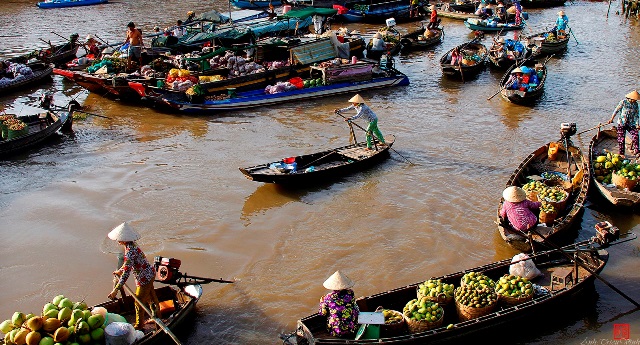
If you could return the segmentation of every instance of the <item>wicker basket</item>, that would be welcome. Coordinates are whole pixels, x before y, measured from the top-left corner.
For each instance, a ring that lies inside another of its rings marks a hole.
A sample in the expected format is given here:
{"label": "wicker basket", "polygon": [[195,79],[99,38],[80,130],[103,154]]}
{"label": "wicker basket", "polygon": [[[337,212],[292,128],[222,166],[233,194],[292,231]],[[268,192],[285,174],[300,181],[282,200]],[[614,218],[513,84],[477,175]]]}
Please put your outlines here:
{"label": "wicker basket", "polygon": [[404,315],[401,312],[393,310],[387,310],[394,314],[402,316],[402,320],[397,322],[391,323],[386,323],[381,326],[381,337],[391,337],[403,334],[406,330],[406,323]]}
{"label": "wicker basket", "polygon": [[557,188],[561,190],[566,193],[564,194],[566,195],[564,199],[558,202],[554,201],[546,200],[542,200],[553,206],[557,209],[555,210],[561,211],[565,209],[567,202],[569,198],[569,193],[563,189],[561,188]]}
{"label": "wicker basket", "polygon": [[631,180],[620,175],[616,174],[615,170],[611,176],[611,180],[614,185],[619,188],[623,189],[627,189],[630,191],[634,189],[638,181],[639,180]]}
{"label": "wicker basket", "polygon": [[541,210],[539,214],[539,222],[541,223],[550,224],[555,220],[557,216],[557,212],[549,213],[545,212]]}
{"label": "wicker basket", "polygon": [[460,320],[461,321],[465,321],[477,318],[488,314],[493,312],[497,306],[497,303],[495,302],[485,307],[479,308],[471,307],[461,304],[457,299],[455,302],[457,314]]}
{"label": "wicker basket", "polygon": [[405,321],[410,333],[418,333],[437,328],[441,326],[443,322],[444,316],[444,310],[442,316],[437,320],[433,322],[429,322],[425,320],[421,320],[419,321],[411,319],[405,315],[403,315]]}
{"label": "wicker basket", "polygon": [[424,297],[428,300],[430,301],[439,303],[441,306],[450,305],[453,300],[453,296],[448,297],[443,293],[441,293],[436,296],[426,296],[420,293],[419,288],[416,288],[417,292],[417,299],[420,300]]}
{"label": "wicker basket", "polygon": [[507,306],[511,306],[515,305],[529,301],[533,299],[533,292],[532,294],[524,296],[514,297],[509,296],[505,296],[501,294],[498,294],[498,301],[503,305]]}
{"label": "wicker basket", "polygon": [[536,202],[538,201],[538,192],[536,191],[525,191],[526,193],[527,199],[531,201]]}

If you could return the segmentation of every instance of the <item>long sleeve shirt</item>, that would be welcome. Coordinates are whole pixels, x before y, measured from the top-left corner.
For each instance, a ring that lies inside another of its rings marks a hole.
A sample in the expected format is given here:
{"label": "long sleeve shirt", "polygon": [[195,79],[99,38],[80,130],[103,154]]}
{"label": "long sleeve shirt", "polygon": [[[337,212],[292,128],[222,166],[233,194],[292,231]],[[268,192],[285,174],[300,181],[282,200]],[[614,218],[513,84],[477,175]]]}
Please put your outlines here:
{"label": "long sleeve shirt", "polygon": [[636,127],[639,122],[639,109],[638,102],[631,102],[626,98],[619,102],[612,115],[612,120],[616,115],[620,115],[617,122],[618,125],[624,125],[632,127]]}
{"label": "long sleeve shirt", "polygon": [[130,242],[125,246],[124,261],[122,266],[118,271],[121,275],[119,280],[114,289],[118,289],[122,287],[127,280],[132,270],[135,276],[136,284],[138,287],[143,286],[153,281],[155,276],[155,271],[152,265],[146,259],[145,255],[139,247],[132,242]]}
{"label": "long sleeve shirt", "polygon": [[320,298],[319,314],[327,317],[327,329],[332,336],[342,336],[355,333],[358,324],[357,322],[359,310],[355,301],[355,297],[354,292],[350,289],[335,290]]}
{"label": "long sleeve shirt", "polygon": [[503,218],[507,217],[508,220],[515,229],[522,231],[528,230],[536,225],[538,220],[537,216],[532,211],[540,208],[541,204],[540,202],[535,202],[528,200],[524,200],[524,201],[516,203],[505,201],[504,202],[499,215]]}
{"label": "long sleeve shirt", "polygon": [[387,49],[386,48],[386,44],[383,39],[375,38],[373,38],[372,41],[372,50],[378,50],[378,51]]}
{"label": "long sleeve shirt", "polygon": [[365,104],[359,104],[358,106],[354,106],[352,105],[348,107],[340,109],[339,111],[342,112],[350,110],[355,109],[357,113],[353,116],[349,118],[349,120],[353,120],[359,118],[359,117],[363,117],[369,122],[377,121],[377,117],[375,113]]}
{"label": "long sleeve shirt", "polygon": [[566,30],[569,20],[567,16],[565,15],[561,16],[559,16],[556,21],[556,28],[559,30]]}

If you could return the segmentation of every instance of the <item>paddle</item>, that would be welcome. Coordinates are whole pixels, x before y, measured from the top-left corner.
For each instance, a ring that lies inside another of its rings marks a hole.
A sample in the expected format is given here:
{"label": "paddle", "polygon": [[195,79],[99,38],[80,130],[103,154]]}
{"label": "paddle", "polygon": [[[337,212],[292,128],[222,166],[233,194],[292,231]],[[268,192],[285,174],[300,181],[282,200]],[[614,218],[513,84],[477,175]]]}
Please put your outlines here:
{"label": "paddle", "polygon": [[573,37],[577,44],[579,44],[579,43],[576,38],[575,35],[576,34],[573,34],[572,28],[569,28],[569,34]]}
{"label": "paddle", "polygon": [[[410,161],[405,157],[401,154],[391,147],[389,145],[389,149],[393,150],[393,151],[407,161],[411,165],[416,165]],[[349,121],[351,123],[356,126],[362,130],[363,130],[366,134],[367,130],[356,123]],[[348,119],[338,111],[337,111],[334,113],[344,118],[344,119]],[[375,135],[371,134],[375,137]],[[378,138],[376,137],[376,139],[380,139]]]}
{"label": "paddle", "polygon": [[[628,296],[620,290],[611,284],[599,275],[586,265],[576,258],[575,259],[564,250],[555,244],[549,241],[544,242],[549,245],[555,249],[561,252],[565,257],[579,265],[591,274],[600,280],[613,290],[632,303],[637,307],[640,307],[640,304]],[[530,230],[535,233],[539,236],[544,239],[545,237],[540,234],[534,227]]]}
{"label": "paddle", "polygon": [[140,301],[140,300],[130,288],[124,283],[123,286],[135,300],[141,308],[145,311],[166,334],[170,336],[175,343],[179,345],[183,345],[178,339],[171,331],[158,317],[154,316],[145,304]]}
{"label": "paddle", "polygon": [[598,125],[588,129],[580,132],[575,135],[580,135],[589,131],[596,129],[600,127],[605,126],[605,124],[599,123]]}

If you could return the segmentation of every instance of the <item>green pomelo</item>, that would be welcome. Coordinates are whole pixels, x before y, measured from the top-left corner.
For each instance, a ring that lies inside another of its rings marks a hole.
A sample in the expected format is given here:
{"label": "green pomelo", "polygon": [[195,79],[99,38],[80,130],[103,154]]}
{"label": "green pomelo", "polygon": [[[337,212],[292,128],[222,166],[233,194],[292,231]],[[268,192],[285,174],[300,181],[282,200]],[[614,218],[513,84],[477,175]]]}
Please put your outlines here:
{"label": "green pomelo", "polygon": [[90,328],[87,322],[85,321],[80,321],[76,326],[76,333],[79,334],[88,334],[90,330]]}
{"label": "green pomelo", "polygon": [[90,316],[87,320],[87,322],[92,330],[98,328],[104,324],[105,320],[103,316],[99,314],[98,314]]}
{"label": "green pomelo", "polygon": [[64,322],[65,321],[71,318],[72,312],[71,308],[65,307],[61,309],[57,315],[57,319]]}
{"label": "green pomelo", "polygon": [[87,309],[88,307],[86,303],[82,301],[81,302],[77,302],[74,304],[72,309],[88,310]]}
{"label": "green pomelo", "polygon": [[48,337],[44,337],[40,340],[39,345],[54,345],[54,339],[50,337],[46,336]]}
{"label": "green pomelo", "polygon": [[65,298],[64,295],[58,295],[53,298],[52,303],[57,306],[61,301]]}
{"label": "green pomelo", "polygon": [[11,320],[6,320],[1,323],[0,324],[0,331],[5,334],[9,333],[9,332],[15,328]]}
{"label": "green pomelo", "polygon": [[25,315],[21,312],[15,312],[12,317],[12,322],[15,327],[20,327],[25,320]]}
{"label": "green pomelo", "polygon": [[47,313],[49,310],[53,309],[58,310],[58,306],[52,303],[47,303],[43,308],[43,315]]}
{"label": "green pomelo", "polygon": [[90,334],[87,333],[87,334],[78,335],[77,338],[82,344],[87,344],[91,342],[91,338]]}
{"label": "green pomelo", "polygon": [[91,338],[95,341],[102,341],[104,338],[104,330],[101,328],[97,328],[90,332]]}
{"label": "green pomelo", "polygon": [[62,308],[67,307],[71,309],[73,306],[73,302],[68,298],[63,298],[58,305],[58,306],[61,310]]}
{"label": "green pomelo", "polygon": [[51,309],[44,313],[43,317],[44,316],[45,316],[49,318],[57,318],[59,313],[57,309]]}
{"label": "green pomelo", "polygon": [[91,315],[92,317],[91,311],[89,310],[83,310],[83,318],[86,322]]}

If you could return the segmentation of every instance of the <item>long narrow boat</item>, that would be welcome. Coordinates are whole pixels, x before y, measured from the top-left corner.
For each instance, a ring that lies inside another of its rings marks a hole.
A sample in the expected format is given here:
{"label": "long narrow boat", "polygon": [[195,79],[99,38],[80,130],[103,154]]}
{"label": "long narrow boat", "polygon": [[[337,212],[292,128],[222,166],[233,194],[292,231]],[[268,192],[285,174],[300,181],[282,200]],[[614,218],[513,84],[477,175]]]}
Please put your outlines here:
{"label": "long narrow boat", "polygon": [[8,139],[0,139],[0,159],[7,158],[14,154],[25,152],[33,147],[46,141],[59,131],[67,131],[71,130],[73,109],[69,108],[70,109],[50,110],[43,114],[17,117],[27,125],[27,129],[25,133],[14,138]]}
{"label": "long narrow boat", "polygon": [[[636,206],[640,204],[640,193],[636,189],[631,191],[618,188],[614,185],[610,184],[605,184],[603,181],[596,179],[595,166],[596,158],[606,152],[618,152],[617,132],[614,127],[609,129],[599,130],[590,141],[589,150],[589,165],[590,171],[593,177],[593,182],[601,194],[610,202],[615,206],[632,207]],[[631,141],[626,139],[626,150],[631,153]]]}
{"label": "long narrow boat", "polygon": [[550,40],[548,37],[549,32],[543,32],[537,34],[531,35],[526,37],[525,41],[527,46],[532,49],[532,56],[536,57],[546,55],[556,54],[562,52],[564,52],[567,48],[570,38],[569,34],[560,39],[555,38]]}
{"label": "long narrow boat", "polygon": [[351,2],[346,6],[350,9],[346,12],[337,16],[345,22],[349,22],[384,23],[387,19],[392,18],[397,22],[403,22],[416,20],[420,20],[422,16],[410,17],[411,5],[408,0],[391,0],[389,1],[378,1],[374,2],[370,1],[365,1]]}
{"label": "long narrow boat", "polygon": [[515,30],[520,30],[524,28],[525,24],[523,20],[519,25],[514,22],[504,23],[499,23],[495,26],[490,26],[482,25],[482,20],[470,19],[464,20],[464,25],[469,29],[473,31],[491,32],[495,32]]}
{"label": "long narrow boat", "polygon": [[506,39],[504,45],[504,49],[500,49],[495,41],[493,45],[489,50],[488,58],[491,63],[490,66],[499,69],[505,69],[514,65],[531,57],[532,50],[524,44],[516,40]]}
{"label": "long narrow boat", "polygon": [[33,73],[29,76],[20,78],[16,78],[9,82],[5,84],[0,85],[0,94],[6,94],[24,87],[30,86],[36,84],[40,82],[45,78],[49,77],[53,70],[53,65],[38,62],[26,64],[31,68]]}
{"label": "long narrow boat", "polygon": [[[479,74],[484,68],[488,53],[487,47],[475,40],[470,41],[453,48],[443,55],[440,60],[440,64],[442,71],[445,76],[460,78],[464,80],[471,78]],[[456,48],[464,56],[471,57],[476,56],[480,59],[477,61],[470,58],[465,58],[460,64],[451,64],[452,58],[451,59],[452,53]]]}
{"label": "long narrow boat", "polygon": [[[443,7],[437,10],[438,17],[448,18],[450,19],[466,21],[468,19],[475,19],[480,20],[480,17],[473,13],[467,12],[460,12],[454,11],[447,7]],[[429,15],[431,11],[428,8],[426,10]]]}
{"label": "long narrow boat", "polygon": [[221,100],[206,100],[201,103],[196,103],[180,101],[176,101],[164,98],[162,100],[165,106],[175,111],[197,113],[216,112],[230,110],[237,110],[255,107],[268,106],[276,104],[307,100],[347,93],[356,93],[360,91],[397,86],[405,86],[409,84],[409,80],[407,76],[391,67],[374,73],[370,79],[364,80],[348,80],[331,83],[325,83],[325,85],[299,89],[270,94],[261,89],[243,92],[238,92],[236,96],[232,98],[225,98]]}
{"label": "long narrow boat", "polygon": [[382,161],[389,156],[389,151],[394,142],[393,137],[388,137],[384,145],[377,141],[374,149],[367,150],[366,141],[320,152],[292,157],[285,159],[291,164],[296,163],[296,170],[289,169],[283,161],[277,161],[239,169],[248,179],[258,182],[295,185],[308,184],[341,177],[364,169]]}
{"label": "long narrow boat", "polygon": [[[559,210],[555,220],[547,226],[538,226],[536,230],[543,238],[534,233],[526,234],[515,229],[500,217],[500,211],[505,200],[501,198],[497,210],[497,221],[499,233],[504,240],[512,247],[523,252],[529,252],[544,245],[547,240],[553,242],[557,238],[562,238],[576,221],[584,206],[589,186],[591,176],[588,165],[588,159],[583,154],[579,147],[573,145],[571,140],[561,140],[557,142],[547,143],[528,155],[509,178],[506,187],[513,186],[523,186],[533,178],[548,174],[561,176],[568,178],[564,183],[565,191],[569,192],[563,210]],[[556,146],[558,151],[554,160],[549,159],[549,146]],[[569,143],[568,151],[565,142]]]}
{"label": "long narrow boat", "polygon": [[[544,86],[547,76],[547,68],[545,63],[540,69],[540,72],[536,72],[535,67],[539,60],[525,60],[521,65],[512,65],[503,76],[500,83],[501,91],[501,96],[512,103],[524,105],[531,105],[540,98],[544,91]],[[510,88],[508,84],[513,69],[524,66],[534,71],[531,73],[537,73],[539,81],[535,87],[530,87],[523,90],[515,90]]]}
{"label": "long narrow boat", "polygon": [[84,6],[93,5],[104,4],[108,2],[108,0],[47,0],[37,3],[37,7],[44,9],[58,8],[71,7]]}
{"label": "long narrow boat", "polygon": [[[508,305],[500,303],[494,311],[482,316],[463,321],[458,316],[452,302],[444,307],[442,326],[409,334],[406,330],[395,331],[396,335],[388,336],[376,339],[333,338],[327,331],[327,318],[316,313],[298,320],[295,334],[298,345],[342,344],[411,344],[460,343],[461,339],[474,340],[468,339],[479,331],[494,330],[498,332],[510,323],[522,319],[532,325],[543,322],[545,315],[566,309],[570,302],[577,302],[584,296],[582,292],[593,286],[595,275],[602,271],[610,257],[606,250],[592,247],[588,241],[561,248],[567,253],[575,254],[578,261],[589,268],[588,270],[570,260],[559,251],[540,252],[531,259],[544,275],[532,280],[534,287],[533,298],[515,305]],[[404,306],[411,300],[416,298],[419,282],[369,296],[358,298],[356,302],[361,312],[375,312],[378,307],[402,312]],[[439,279],[444,283],[459,286],[463,275],[472,272],[482,273],[496,281],[505,274],[509,274],[511,259],[507,259],[430,279]],[[555,276],[562,279],[563,283],[553,282]],[[564,280],[569,274],[573,281]]]}
{"label": "long narrow boat", "polygon": [[436,45],[442,42],[444,38],[444,29],[440,27],[429,29],[427,34],[424,27],[409,33],[402,36],[400,40],[401,46],[401,50],[405,52],[423,50],[427,49]]}
{"label": "long narrow boat", "polygon": [[77,37],[75,34],[70,37],[70,42],[55,45],[51,44],[49,48],[44,48],[37,50],[32,53],[10,58],[9,61],[26,64],[32,57],[47,64],[53,64],[56,66],[62,65],[72,60],[76,57],[78,49],[81,45],[77,41]]}

